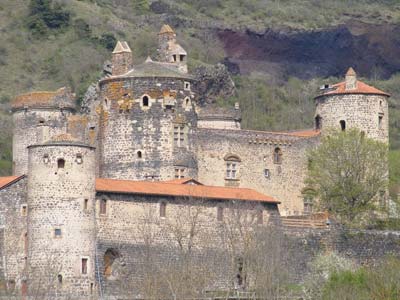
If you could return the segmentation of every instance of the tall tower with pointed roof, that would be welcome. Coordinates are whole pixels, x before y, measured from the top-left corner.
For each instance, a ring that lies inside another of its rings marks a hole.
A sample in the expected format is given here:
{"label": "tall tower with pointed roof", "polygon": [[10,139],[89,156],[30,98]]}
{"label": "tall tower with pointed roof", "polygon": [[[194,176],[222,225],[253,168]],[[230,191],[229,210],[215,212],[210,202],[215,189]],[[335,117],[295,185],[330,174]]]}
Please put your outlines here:
{"label": "tall tower with pointed roof", "polygon": [[130,70],[132,69],[133,60],[132,57],[132,52],[127,42],[125,41],[118,41],[115,48],[112,53],[112,75],[115,76],[122,75],[126,73]]}
{"label": "tall tower with pointed roof", "polygon": [[353,68],[349,68],[345,76],[345,81],[329,86],[321,88],[322,93],[315,98],[316,102],[315,128],[323,133],[330,129],[345,130],[349,128],[356,128],[363,132],[369,137],[387,143],[389,142],[389,134],[388,99],[390,95],[357,79],[357,75]]}

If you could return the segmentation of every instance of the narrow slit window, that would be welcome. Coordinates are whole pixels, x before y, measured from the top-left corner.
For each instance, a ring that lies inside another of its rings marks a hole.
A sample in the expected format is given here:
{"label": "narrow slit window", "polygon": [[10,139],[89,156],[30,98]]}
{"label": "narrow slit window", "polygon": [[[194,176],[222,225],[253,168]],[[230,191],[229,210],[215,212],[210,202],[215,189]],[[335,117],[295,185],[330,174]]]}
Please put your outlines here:
{"label": "narrow slit window", "polygon": [[165,216],[166,218],[166,204],[165,202],[161,202],[160,205],[160,217],[164,218]]}
{"label": "narrow slit window", "polygon": [[86,258],[82,258],[81,263],[81,273],[85,275],[88,274],[88,259]]}
{"label": "narrow slit window", "polygon": [[340,123],[341,130],[344,131],[346,130],[346,122],[343,120],[341,120]]}
{"label": "narrow slit window", "polygon": [[100,202],[100,214],[102,215],[106,215],[107,211],[107,200],[105,199],[101,199]]}
{"label": "narrow slit window", "polygon": [[24,203],[21,207],[21,216],[27,216],[27,205],[25,204]]}
{"label": "narrow slit window", "polygon": [[282,163],[282,159],[283,155],[282,150],[278,147],[274,149],[274,155],[273,160],[275,164],[280,164]]}
{"label": "narrow slit window", "polygon": [[223,207],[219,206],[217,208],[217,221],[223,221]]}
{"label": "narrow slit window", "polygon": [[137,158],[140,159],[142,158],[142,152],[141,151],[137,151]]}
{"label": "narrow slit window", "polygon": [[84,199],[84,205],[83,206],[85,207],[83,207],[86,212],[88,209],[88,204],[89,200],[88,199]]}
{"label": "narrow slit window", "polygon": [[383,117],[384,116],[380,115],[378,117],[378,123],[379,129],[382,129]]}
{"label": "narrow slit window", "polygon": [[322,126],[322,120],[321,116],[317,115],[315,118],[315,129],[317,130],[321,130]]}
{"label": "narrow slit window", "polygon": [[142,106],[144,107],[148,107],[149,105],[149,100],[148,96],[144,96],[142,99]]}
{"label": "narrow slit window", "polygon": [[63,277],[60,273],[57,277],[58,283],[61,285],[63,282]]}
{"label": "narrow slit window", "polygon": [[263,211],[264,210],[261,209],[257,210],[257,224],[263,224]]}

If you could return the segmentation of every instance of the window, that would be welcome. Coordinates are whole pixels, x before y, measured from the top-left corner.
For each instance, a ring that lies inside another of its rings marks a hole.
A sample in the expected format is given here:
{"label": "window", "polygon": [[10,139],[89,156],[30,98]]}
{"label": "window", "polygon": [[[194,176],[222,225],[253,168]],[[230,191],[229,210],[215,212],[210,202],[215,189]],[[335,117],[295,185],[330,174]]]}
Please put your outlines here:
{"label": "window", "polygon": [[23,204],[21,207],[21,216],[27,216],[27,204]]}
{"label": "window", "polygon": [[83,208],[86,212],[88,209],[88,204],[89,200],[88,199],[84,199]]}
{"label": "window", "polygon": [[43,162],[46,164],[50,163],[49,162],[49,156],[50,155],[46,154],[43,156]]}
{"label": "window", "polygon": [[178,179],[185,178],[185,168],[175,168],[175,178]]}
{"label": "window", "polygon": [[383,117],[384,116],[380,115],[378,117],[378,125],[379,129],[382,129],[382,125]]}
{"label": "window", "polygon": [[264,169],[264,177],[268,179],[270,178],[270,170],[268,169]]}
{"label": "window", "polygon": [[141,159],[142,157],[142,152],[141,151],[137,151],[137,158]]}
{"label": "window", "polygon": [[237,273],[236,277],[237,281],[237,287],[242,287],[244,284],[243,267],[244,262],[242,257],[238,257],[236,260],[237,264]]}
{"label": "window", "polygon": [[180,56],[180,61],[183,62],[185,58],[185,55],[180,55],[179,58]]}
{"label": "window", "polygon": [[190,83],[188,82],[184,82],[184,90],[190,90]]}
{"label": "window", "polygon": [[280,148],[278,147],[274,149],[274,151],[273,160],[275,164],[281,164],[282,162],[282,158],[283,154]]}
{"label": "window", "polygon": [[144,107],[148,107],[149,105],[149,100],[148,96],[143,96],[142,101],[142,106]]}
{"label": "window", "polygon": [[107,200],[105,199],[101,199],[100,202],[100,213],[101,215],[105,215],[107,211]]}
{"label": "window", "polygon": [[223,207],[219,206],[217,208],[217,221],[223,221]]}
{"label": "window", "polygon": [[55,230],[54,228],[54,237],[56,238],[60,238],[62,234],[62,232],[60,228],[56,228]]}
{"label": "window", "polygon": [[82,258],[81,261],[81,273],[85,275],[88,274],[88,258]]}
{"label": "window", "polygon": [[63,281],[63,276],[60,274],[58,274],[57,278],[59,285],[61,285]]}
{"label": "window", "polygon": [[77,154],[76,156],[76,160],[77,164],[82,164],[83,162],[82,154]]}
{"label": "window", "polygon": [[175,55],[173,55],[173,61],[176,62],[177,60],[177,56]]}
{"label": "window", "polygon": [[304,214],[311,214],[313,210],[313,198],[311,196],[307,196],[303,199],[304,205]]}
{"label": "window", "polygon": [[45,124],[45,120],[42,118],[40,118],[38,122],[39,125],[41,125]]}
{"label": "window", "polygon": [[321,116],[317,115],[315,118],[315,128],[316,130],[320,130],[322,127],[322,120]]}
{"label": "window", "polygon": [[65,160],[63,159],[58,159],[57,163],[58,169],[63,169],[65,166]]}
{"label": "window", "polygon": [[174,145],[178,147],[182,147],[184,145],[185,137],[185,131],[184,133],[185,127],[182,125],[175,125],[174,128]]}
{"label": "window", "polygon": [[257,217],[256,215],[257,219],[257,224],[263,224],[263,211],[262,209],[258,209],[257,212]]}
{"label": "window", "polygon": [[229,179],[236,179],[237,175],[237,167],[238,163],[236,162],[228,161],[230,162],[227,162],[226,174],[226,178]]}
{"label": "window", "polygon": [[160,217],[164,218],[165,216],[166,218],[166,202],[161,202],[160,205]]}
{"label": "window", "polygon": [[346,122],[343,120],[340,121],[341,130],[344,131],[346,130]]}

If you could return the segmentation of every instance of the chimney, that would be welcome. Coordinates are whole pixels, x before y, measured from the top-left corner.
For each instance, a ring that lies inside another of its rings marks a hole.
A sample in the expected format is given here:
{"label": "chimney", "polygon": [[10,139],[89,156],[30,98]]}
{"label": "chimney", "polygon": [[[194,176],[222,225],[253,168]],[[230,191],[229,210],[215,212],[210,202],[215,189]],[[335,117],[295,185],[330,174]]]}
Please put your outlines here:
{"label": "chimney", "polygon": [[133,65],[132,52],[127,42],[123,41],[124,42],[118,41],[116,46],[112,53],[112,74],[113,76],[122,75],[126,73],[130,70],[132,69]]}
{"label": "chimney", "polygon": [[357,78],[356,73],[353,68],[350,67],[347,72],[345,78],[345,89],[348,90],[353,90],[357,88]]}

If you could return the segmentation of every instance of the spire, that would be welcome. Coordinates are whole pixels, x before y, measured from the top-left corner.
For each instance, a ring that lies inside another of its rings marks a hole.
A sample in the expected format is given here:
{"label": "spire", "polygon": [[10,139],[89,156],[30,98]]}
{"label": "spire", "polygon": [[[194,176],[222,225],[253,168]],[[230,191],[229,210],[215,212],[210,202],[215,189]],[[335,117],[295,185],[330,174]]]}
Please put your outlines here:
{"label": "spire", "polygon": [[357,77],[356,73],[352,67],[350,67],[347,72],[345,76],[345,89],[348,90],[353,90],[357,88]]}
{"label": "spire", "polygon": [[153,61],[150,56],[147,56],[146,61],[145,59],[146,64],[148,62],[153,62]]}
{"label": "spire", "polygon": [[112,53],[114,53],[113,54],[126,52],[127,53],[132,53],[132,52],[127,42],[125,41],[118,41]]}

